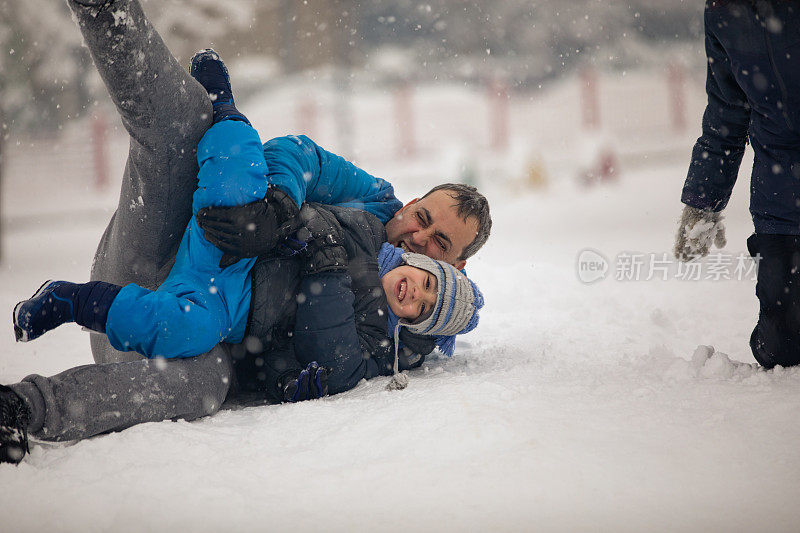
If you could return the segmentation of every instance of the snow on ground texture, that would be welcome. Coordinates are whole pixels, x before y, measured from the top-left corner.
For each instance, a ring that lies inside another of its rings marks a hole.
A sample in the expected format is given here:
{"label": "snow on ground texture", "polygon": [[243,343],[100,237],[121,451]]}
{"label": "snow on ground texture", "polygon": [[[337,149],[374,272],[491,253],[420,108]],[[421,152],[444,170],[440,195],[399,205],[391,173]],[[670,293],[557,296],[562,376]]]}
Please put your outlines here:
{"label": "snow on ground texture", "polygon": [[[564,173],[547,192],[513,192],[503,185],[482,184],[492,204],[495,225],[492,239],[467,268],[487,296],[480,327],[459,342],[454,358],[434,357],[412,374],[408,390],[386,392],[387,377],[363,383],[351,392],[313,402],[225,411],[201,421],[152,423],[70,445],[38,446],[20,467],[0,466],[2,529],[10,531],[273,530],[444,530],[753,531],[792,531],[800,524],[800,428],[796,422],[800,399],[800,370],[755,370],[747,342],[758,311],[753,281],[602,281],[586,286],[577,279],[575,261],[580,249],[593,248],[612,260],[621,251],[668,253],[680,211],[679,194],[687,163],[682,159],[624,170],[619,183],[580,191]],[[19,218],[5,237],[0,307],[8,310],[50,277],[84,280],[104,217],[88,215],[70,222],[26,224]],[[47,374],[91,361],[86,334],[67,326],[28,345],[15,345],[9,322],[1,343],[0,382],[13,382],[32,372]],[[747,179],[741,179],[728,211],[728,251],[740,253],[751,227],[746,208]],[[401,164],[386,174],[406,197],[416,185],[404,182]]]}

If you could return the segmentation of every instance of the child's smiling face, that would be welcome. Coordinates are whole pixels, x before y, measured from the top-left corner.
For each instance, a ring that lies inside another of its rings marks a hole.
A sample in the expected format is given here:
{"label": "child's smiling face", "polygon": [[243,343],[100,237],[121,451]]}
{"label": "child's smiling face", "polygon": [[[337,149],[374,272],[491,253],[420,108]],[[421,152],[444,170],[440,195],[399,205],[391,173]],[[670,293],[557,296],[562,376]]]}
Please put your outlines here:
{"label": "child's smiling face", "polygon": [[427,318],[435,307],[438,293],[437,278],[425,270],[407,265],[401,265],[384,275],[381,281],[390,309],[399,317],[412,322],[416,322]]}

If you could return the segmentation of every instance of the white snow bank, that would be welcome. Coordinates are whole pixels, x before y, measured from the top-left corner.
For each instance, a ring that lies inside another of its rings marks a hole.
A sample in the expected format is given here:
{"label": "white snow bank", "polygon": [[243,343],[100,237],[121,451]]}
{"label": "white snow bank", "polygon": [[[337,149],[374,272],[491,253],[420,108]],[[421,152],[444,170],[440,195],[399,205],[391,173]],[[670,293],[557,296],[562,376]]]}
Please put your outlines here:
{"label": "white snow bank", "polygon": [[[753,280],[691,281],[616,281],[613,263],[620,252],[662,253],[670,251],[681,206],[678,198],[688,162],[681,159],[624,170],[617,184],[584,190],[573,185],[572,175],[556,171],[547,192],[525,191],[485,173],[481,185],[491,200],[495,227],[488,245],[466,268],[487,296],[479,329],[460,340],[454,358],[433,357],[414,373],[406,391],[385,392],[386,378],[364,383],[346,394],[301,404],[231,410],[200,421],[148,424],[70,445],[36,447],[21,467],[0,466],[3,528],[14,531],[319,530],[408,530],[795,531],[800,520],[800,426],[795,423],[800,405],[800,372],[796,369],[756,370],[747,342],[758,312]],[[0,307],[9,310],[48,277],[84,280],[105,220],[99,216],[69,216],[70,202],[41,200],[28,192],[27,183],[45,184],[54,175],[33,163],[24,178],[4,182],[3,207],[26,198],[41,214],[25,219],[23,205],[13,206],[17,217],[5,237],[0,289]],[[27,345],[15,345],[9,323],[0,343],[0,382],[17,381],[30,372],[49,374],[91,361],[86,334],[68,326]],[[435,152],[402,164],[388,158],[377,162],[405,200],[435,177],[424,169],[440,167]],[[747,179],[742,179],[727,210],[728,252],[741,252],[751,227],[747,212]],[[611,262],[607,278],[588,285],[577,279],[576,257],[583,248],[595,249]],[[99,214],[114,207],[113,194],[94,197],[83,189],[76,210],[95,200]],[[568,139],[554,156],[567,161],[572,155]],[[66,186],[68,173],[55,185]]]}

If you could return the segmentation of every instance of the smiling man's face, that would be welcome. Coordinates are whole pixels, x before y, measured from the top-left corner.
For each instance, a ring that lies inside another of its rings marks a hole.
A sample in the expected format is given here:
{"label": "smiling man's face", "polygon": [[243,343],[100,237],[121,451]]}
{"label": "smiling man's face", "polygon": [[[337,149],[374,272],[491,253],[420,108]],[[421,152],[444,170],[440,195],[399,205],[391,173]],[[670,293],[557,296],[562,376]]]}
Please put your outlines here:
{"label": "smiling man's face", "polygon": [[474,241],[478,228],[478,222],[473,216],[463,220],[458,214],[454,199],[449,195],[447,190],[436,190],[425,198],[412,200],[396,213],[394,217],[386,223],[387,238],[390,243],[407,251],[423,254],[434,259],[445,261],[460,269],[464,268],[466,261],[458,259],[466,246]]}

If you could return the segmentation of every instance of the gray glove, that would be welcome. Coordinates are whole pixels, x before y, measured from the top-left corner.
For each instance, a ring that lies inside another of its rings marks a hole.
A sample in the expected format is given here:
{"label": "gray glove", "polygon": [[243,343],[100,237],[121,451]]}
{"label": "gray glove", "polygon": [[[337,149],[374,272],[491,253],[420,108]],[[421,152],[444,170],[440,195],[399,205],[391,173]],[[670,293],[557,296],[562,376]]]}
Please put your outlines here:
{"label": "gray glove", "polygon": [[704,209],[700,209],[689,206],[685,206],[680,220],[673,252],[677,259],[684,262],[708,255],[712,243],[718,248],[723,248],[726,244],[725,230],[722,213]]}

